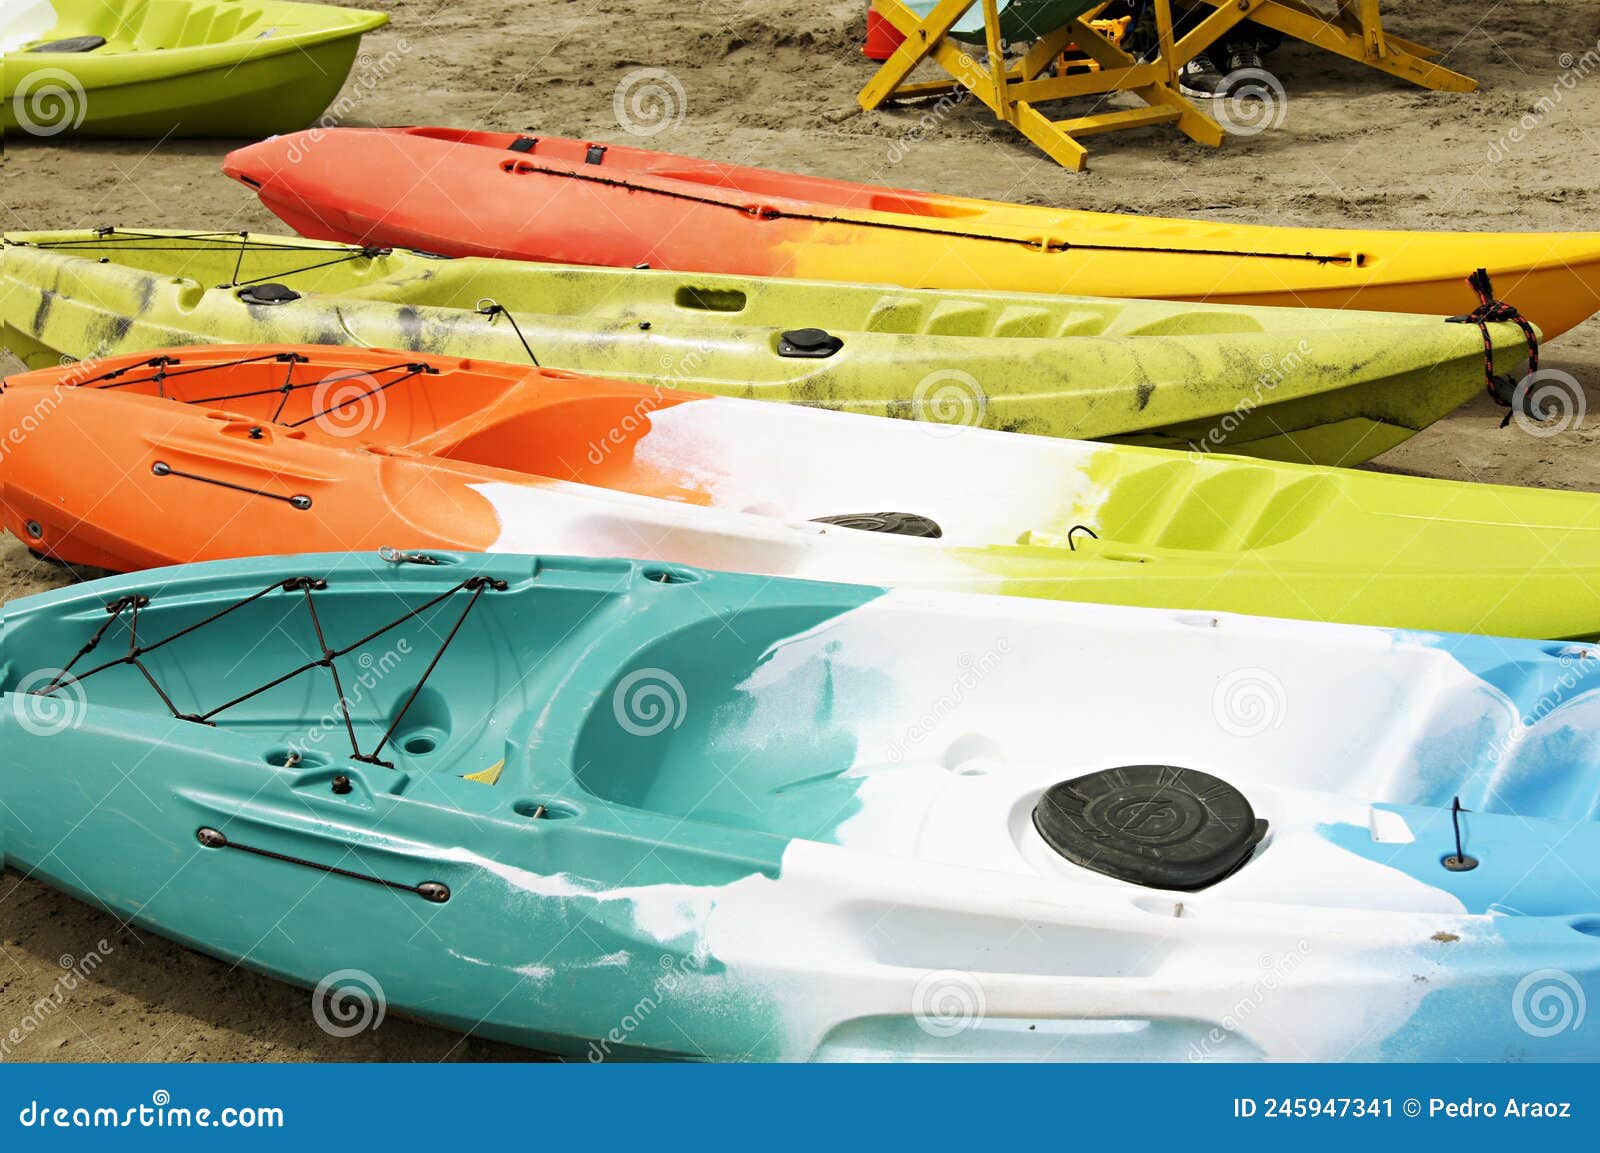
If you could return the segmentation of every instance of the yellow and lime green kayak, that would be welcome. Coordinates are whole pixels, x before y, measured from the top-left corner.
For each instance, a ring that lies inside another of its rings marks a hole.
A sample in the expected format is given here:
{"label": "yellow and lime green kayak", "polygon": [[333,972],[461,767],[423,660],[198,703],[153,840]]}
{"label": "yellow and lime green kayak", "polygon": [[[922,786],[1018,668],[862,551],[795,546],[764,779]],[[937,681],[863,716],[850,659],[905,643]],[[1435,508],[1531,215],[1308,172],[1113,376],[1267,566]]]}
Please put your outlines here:
{"label": "yellow and lime green kayak", "polygon": [[384,13],[276,0],[6,0],[0,19],[0,131],[45,137],[65,135],[129,138],[263,136],[305,128],[335,100],[353,64],[361,36],[388,23]]}
{"label": "yellow and lime green kayak", "polygon": [[[1423,316],[931,290],[464,258],[263,235],[109,230],[6,235],[0,284],[0,340],[31,366],[201,342],[337,344],[392,348],[553,367],[716,394],[1032,434],[1228,452],[1307,463],[1346,465],[1369,460],[1441,417],[1484,388],[1483,346],[1478,327]],[[1525,338],[1513,325],[1489,326],[1505,372],[1521,362]]]}

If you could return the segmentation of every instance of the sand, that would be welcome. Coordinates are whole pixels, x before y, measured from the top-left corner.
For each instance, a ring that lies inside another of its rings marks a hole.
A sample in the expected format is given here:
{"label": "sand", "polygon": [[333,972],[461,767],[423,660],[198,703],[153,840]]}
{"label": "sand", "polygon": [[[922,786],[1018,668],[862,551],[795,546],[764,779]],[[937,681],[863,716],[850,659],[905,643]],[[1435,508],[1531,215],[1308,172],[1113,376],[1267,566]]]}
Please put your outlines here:
{"label": "sand", "polygon": [[[419,0],[356,4],[392,13],[393,25],[367,39],[343,100],[349,125],[432,123],[578,136],[825,175],[1024,202],[1262,223],[1477,229],[1582,229],[1596,227],[1594,175],[1600,144],[1600,55],[1600,6],[1589,0],[1506,0],[1491,6],[1390,0],[1393,30],[1446,51],[1445,63],[1483,82],[1475,95],[1431,94],[1328,55],[1290,46],[1270,60],[1289,92],[1283,126],[1210,151],[1159,128],[1096,138],[1092,172],[1075,176],[1050,163],[973,101],[931,118],[924,109],[861,113],[853,97],[871,71],[860,55],[861,0],[802,0],[786,5],[723,0],[681,5],[660,0]],[[314,1024],[308,993],[190,952],[10,871],[0,881],[0,1041],[58,988],[69,966],[107,942],[107,957],[4,1056],[19,1060],[416,1060],[522,1058],[524,1052],[388,1017],[379,1029],[337,1041]],[[227,142],[64,144],[11,139],[0,174],[0,228],[33,229],[118,225],[278,230],[252,196],[217,172]],[[1498,427],[1500,409],[1477,400],[1373,464],[1387,470],[1456,479],[1600,491],[1600,414],[1550,438]],[[0,601],[67,583],[74,574],[31,558],[17,541],[0,535]],[[1591,321],[1547,348],[1546,364],[1600,385],[1600,321]],[[658,133],[634,137],[618,121],[621,111]],[[665,112],[649,99],[651,82],[666,96]]]}

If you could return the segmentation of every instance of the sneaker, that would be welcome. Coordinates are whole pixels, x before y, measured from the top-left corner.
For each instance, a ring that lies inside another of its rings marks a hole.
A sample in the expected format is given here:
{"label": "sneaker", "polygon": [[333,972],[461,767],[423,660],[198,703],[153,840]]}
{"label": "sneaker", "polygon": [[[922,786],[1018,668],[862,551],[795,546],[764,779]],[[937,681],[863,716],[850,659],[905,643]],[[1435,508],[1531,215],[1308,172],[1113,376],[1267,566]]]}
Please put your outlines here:
{"label": "sneaker", "polygon": [[1226,79],[1207,54],[1199,54],[1184,66],[1179,75],[1179,87],[1182,94],[1194,98],[1213,99],[1222,95]]}
{"label": "sneaker", "polygon": [[1262,58],[1257,48],[1250,44],[1245,44],[1230,51],[1227,57],[1227,70],[1229,74],[1245,71],[1266,72]]}

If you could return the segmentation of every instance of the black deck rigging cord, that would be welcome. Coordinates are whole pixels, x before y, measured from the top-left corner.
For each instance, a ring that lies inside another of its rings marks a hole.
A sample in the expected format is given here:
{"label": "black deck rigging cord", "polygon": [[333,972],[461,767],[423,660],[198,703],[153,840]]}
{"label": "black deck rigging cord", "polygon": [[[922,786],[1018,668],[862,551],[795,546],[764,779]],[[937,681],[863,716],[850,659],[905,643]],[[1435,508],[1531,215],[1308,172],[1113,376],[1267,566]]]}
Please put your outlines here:
{"label": "black deck rigging cord", "polygon": [[594,172],[544,167],[527,160],[507,160],[501,164],[502,171],[516,175],[532,173],[576,180],[642,193],[717,207],[765,220],[789,219],[828,224],[845,223],[874,228],[931,235],[951,239],[962,239],[1014,245],[1047,252],[1090,251],[1145,253],[1179,256],[1220,256],[1315,262],[1319,264],[1359,264],[1360,260],[1347,255],[1177,248],[1155,246],[1059,242],[935,228],[923,225],[857,219],[845,216],[782,210],[767,206],[752,207],[705,194],[651,187]]}
{"label": "black deck rigging cord", "polygon": [[[139,611],[152,603],[149,595],[131,594],[105,605],[108,618],[45,687],[34,691],[32,695],[51,696],[69,683],[81,683],[104,671],[124,664],[136,667],[175,719],[210,725],[219,714],[318,667],[327,667],[333,682],[343,723],[351,744],[353,760],[388,768],[394,765],[379,757],[485,590],[506,591],[508,582],[485,576],[470,577],[351,644],[335,649],[328,646],[312,593],[328,588],[325,579],[302,576],[276,582],[154,643],[141,645],[138,636]],[[321,655],[244,694],[203,712],[182,713],[140,658],[216,622],[276,591],[302,593]],[[370,754],[362,754],[335,661],[433,608],[462,591],[470,591],[472,595],[424,672]],[[127,613],[129,624],[129,647],[127,653],[74,676],[72,669],[101,643],[109,629]]]}
{"label": "black deck rigging cord", "polygon": [[[183,358],[162,356],[107,372],[77,383],[77,387],[111,390],[142,384],[157,383],[160,396],[165,397],[165,383],[174,379],[211,372],[223,372],[250,364],[275,362],[287,365],[284,381],[278,386],[197,397],[187,403],[194,405],[214,404],[276,394],[282,398],[269,422],[289,428],[296,428],[333,413],[346,406],[394,387],[418,376],[439,374],[439,369],[422,362],[400,362],[368,369],[354,368],[309,381],[294,381],[297,366],[310,363],[310,358],[300,353],[283,352],[183,368]],[[370,388],[359,396],[346,398],[296,420],[285,422],[280,418],[291,396],[296,392],[364,378],[372,380]],[[129,377],[125,375],[141,368],[156,369],[152,375]],[[392,380],[380,381],[377,377],[391,373],[401,373]]]}
{"label": "black deck rigging cord", "polygon": [[511,312],[492,298],[485,297],[478,300],[476,310],[479,314],[489,317],[491,326],[497,316],[503,315],[507,318],[530,359],[535,367],[541,367],[538,360]]}
{"label": "black deck rigging cord", "polygon": [[[1478,268],[1466,281],[1479,299],[1479,306],[1470,313],[1449,318],[1448,323],[1469,323],[1478,326],[1483,342],[1487,391],[1496,404],[1511,410],[1516,402],[1517,378],[1509,374],[1497,375],[1495,371],[1493,341],[1488,329],[1489,323],[1515,323],[1523,332],[1528,347],[1528,374],[1537,373],[1539,366],[1539,346],[1537,334],[1528,320],[1513,306],[1495,299],[1491,277],[1486,269]],[[1508,411],[1500,427],[1505,428],[1513,418],[1514,412]]]}
{"label": "black deck rigging cord", "polygon": [[[111,227],[93,229],[93,238],[35,242],[7,242],[18,246],[52,250],[68,250],[78,248],[105,248],[108,240],[129,251],[201,251],[218,248],[238,249],[233,278],[219,288],[241,288],[299,275],[359,259],[373,259],[393,253],[393,248],[374,246],[347,246],[327,245],[310,242],[290,243],[256,240],[250,232],[209,233],[203,232],[172,234],[130,231]],[[244,257],[250,251],[266,252],[339,253],[331,259],[246,280],[240,279]],[[155,243],[143,244],[128,241],[149,241]]]}

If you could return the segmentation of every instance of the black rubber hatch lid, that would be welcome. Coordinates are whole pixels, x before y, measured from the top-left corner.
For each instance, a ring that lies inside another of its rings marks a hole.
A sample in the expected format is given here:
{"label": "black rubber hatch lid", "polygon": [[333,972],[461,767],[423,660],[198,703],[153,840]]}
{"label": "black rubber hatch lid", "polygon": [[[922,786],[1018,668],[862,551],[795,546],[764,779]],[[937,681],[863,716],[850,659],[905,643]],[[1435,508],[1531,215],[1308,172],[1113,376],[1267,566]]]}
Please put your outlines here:
{"label": "black rubber hatch lid", "polygon": [[1046,791],[1032,813],[1036,829],[1053,850],[1077,865],[1146,887],[1191,891],[1212,885],[1242,866],[1265,835],[1269,823],[1257,819],[1246,796],[1229,783],[1202,771],[1166,765],[1133,765],[1104,770],[1056,784]]}

